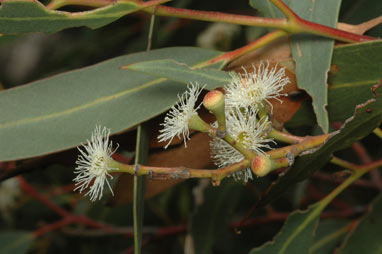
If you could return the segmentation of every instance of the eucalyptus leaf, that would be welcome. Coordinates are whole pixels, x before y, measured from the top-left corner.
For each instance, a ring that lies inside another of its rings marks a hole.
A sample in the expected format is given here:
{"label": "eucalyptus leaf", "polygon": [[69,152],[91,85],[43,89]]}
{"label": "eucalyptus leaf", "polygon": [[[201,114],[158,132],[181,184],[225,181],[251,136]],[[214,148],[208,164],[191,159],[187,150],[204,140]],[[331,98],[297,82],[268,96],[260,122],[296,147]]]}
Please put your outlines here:
{"label": "eucalyptus leaf", "polygon": [[[328,114],[326,108],[328,99],[327,90],[327,73],[330,68],[331,59],[333,50],[334,40],[311,35],[293,35],[291,47],[293,56],[296,63],[296,75],[298,87],[305,90],[312,98],[312,103],[318,124],[324,132],[328,132],[329,124]],[[293,1],[290,6],[301,18],[324,25],[332,27],[336,27],[341,0],[324,0],[322,1]]]}
{"label": "eucalyptus leaf", "polygon": [[335,253],[342,254],[356,254],[361,253],[376,254],[381,253],[382,247],[381,234],[382,236],[382,197],[380,194],[372,203],[370,208],[370,212],[365,216],[362,219],[354,231],[350,233],[345,241],[344,246]]}
{"label": "eucalyptus leaf", "polygon": [[314,242],[310,248],[309,253],[312,254],[323,254],[334,253],[335,248],[339,246],[345,237],[346,233],[348,232],[350,227],[352,223],[349,219],[334,218],[332,219],[327,219],[320,222],[317,229],[315,236]]}
{"label": "eucalyptus leaf", "polygon": [[[0,92],[0,149],[0,161],[21,159],[59,151],[76,146],[88,139],[96,125],[103,125],[111,129],[112,133],[121,132],[164,112],[172,106],[177,100],[177,94],[182,93],[187,88],[184,84],[134,71],[120,69],[119,67],[137,62],[167,59],[170,55],[175,61],[184,63],[191,67],[219,56],[221,52],[203,49],[187,47],[180,47],[155,50],[118,57],[95,65],[55,76],[12,89],[5,90]],[[199,82],[197,75],[192,82]]]}
{"label": "eucalyptus leaf", "polygon": [[106,25],[130,13],[140,10],[149,6],[158,5],[169,0],[156,1],[152,1],[144,3],[139,3],[135,1],[118,1],[105,7],[96,9],[91,11],[86,11],[79,13],[72,13],[60,11],[50,10],[38,1],[18,0],[9,0],[7,1],[3,1],[0,7],[0,33],[7,34],[15,34],[33,32],[47,32],[51,33],[72,27],[86,26],[90,28],[95,29]]}
{"label": "eucalyptus leaf", "polygon": [[206,68],[201,69],[199,68],[192,68],[183,63],[177,62],[171,59],[165,59],[161,60],[149,61],[135,63],[127,66],[124,66],[123,69],[138,71],[160,77],[164,77],[170,80],[181,82],[185,84],[188,84],[197,78],[200,85],[206,85],[207,89],[212,89],[217,86],[223,86],[227,84],[231,81],[231,77],[227,72],[219,70]]}
{"label": "eucalyptus leaf", "polygon": [[[328,102],[327,81],[327,72],[329,72],[334,42],[333,40],[316,36],[304,34],[292,35],[291,46],[293,56],[296,63],[296,72],[297,84],[300,89],[304,89],[313,99],[312,105],[317,119],[317,122],[324,132],[328,132],[329,124],[328,114],[326,108]],[[305,1],[293,0],[284,1],[297,15],[306,20],[333,27],[336,27],[341,0]],[[265,0],[250,0],[251,6],[259,10],[265,17],[280,18],[286,17],[269,1]]]}
{"label": "eucalyptus leaf", "polygon": [[250,254],[285,254],[292,253],[305,254],[309,253],[309,249],[313,242],[314,237],[314,233],[316,229],[318,223],[320,212],[315,208],[318,208],[319,203],[311,206],[305,211],[296,211],[290,214],[284,224],[282,228],[279,232],[275,237],[272,242],[268,242],[260,247],[254,249],[250,251]]}
{"label": "eucalyptus leaf", "polygon": [[331,121],[343,121],[352,115],[353,107],[365,101],[370,95],[370,90],[372,86],[378,84],[382,78],[382,68],[381,64],[382,58],[382,41],[371,41],[362,43],[339,46],[335,48],[333,56],[332,66],[332,70],[329,74],[329,104],[328,108]]}

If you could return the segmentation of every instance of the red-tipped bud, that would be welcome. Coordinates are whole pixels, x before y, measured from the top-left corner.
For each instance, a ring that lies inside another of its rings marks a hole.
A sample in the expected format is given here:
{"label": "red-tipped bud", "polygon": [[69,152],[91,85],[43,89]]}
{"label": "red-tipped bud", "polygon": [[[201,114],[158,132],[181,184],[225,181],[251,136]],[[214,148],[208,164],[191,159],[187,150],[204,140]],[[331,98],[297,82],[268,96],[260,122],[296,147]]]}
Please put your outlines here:
{"label": "red-tipped bud", "polygon": [[255,174],[260,177],[262,177],[266,175],[271,171],[272,171],[272,162],[270,158],[266,155],[258,155],[260,156],[256,156],[252,161],[251,168],[254,174]]}
{"label": "red-tipped bud", "polygon": [[225,100],[224,95],[221,91],[217,90],[212,90],[206,94],[203,100],[203,103],[204,107],[214,114],[218,122],[220,128],[226,129],[225,128]]}

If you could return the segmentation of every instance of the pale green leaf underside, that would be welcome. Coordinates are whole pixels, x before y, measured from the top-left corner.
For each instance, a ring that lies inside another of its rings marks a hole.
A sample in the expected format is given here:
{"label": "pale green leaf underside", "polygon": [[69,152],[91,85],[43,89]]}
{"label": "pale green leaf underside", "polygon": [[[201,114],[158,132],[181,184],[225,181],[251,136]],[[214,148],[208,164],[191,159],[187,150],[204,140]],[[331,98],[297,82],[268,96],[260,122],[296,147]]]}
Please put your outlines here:
{"label": "pale green leaf underside", "polygon": [[[121,70],[119,67],[137,62],[167,59],[169,55],[178,62],[182,62],[190,66],[196,65],[220,55],[220,52],[195,48],[168,48],[118,57],[92,66],[62,74],[38,81],[13,89],[0,92],[0,156],[0,161],[20,159],[63,150],[77,145],[89,138],[96,124],[100,124],[111,128],[113,133],[123,131],[164,112],[176,102],[178,93],[182,93],[187,88],[184,84],[129,70]],[[199,82],[197,77],[192,81]]]}
{"label": "pale green leaf underside", "polygon": [[[93,29],[106,25],[118,19],[123,16],[149,6],[150,5],[138,5],[137,3],[124,1],[117,1],[113,4],[109,5],[105,7],[90,11],[86,11],[78,13],[72,13],[60,11],[50,10],[37,1],[33,1],[7,0],[9,1],[4,1],[0,7],[0,33],[5,34],[13,34],[33,32],[48,32],[53,33],[68,28],[73,27],[86,26]],[[154,3],[159,5],[159,2]],[[161,2],[167,2],[165,0]]]}
{"label": "pale green leaf underside", "polygon": [[[327,72],[329,71],[333,49],[334,41],[330,39],[321,38],[309,35],[298,36],[292,36],[292,53],[296,63],[296,74],[298,87],[305,90],[312,98],[313,108],[317,118],[317,122],[324,132],[328,132],[329,124],[328,114],[326,108],[328,99],[327,84]],[[317,23],[333,27],[336,26],[341,0],[325,0],[321,1],[293,1],[290,6],[300,17]]]}

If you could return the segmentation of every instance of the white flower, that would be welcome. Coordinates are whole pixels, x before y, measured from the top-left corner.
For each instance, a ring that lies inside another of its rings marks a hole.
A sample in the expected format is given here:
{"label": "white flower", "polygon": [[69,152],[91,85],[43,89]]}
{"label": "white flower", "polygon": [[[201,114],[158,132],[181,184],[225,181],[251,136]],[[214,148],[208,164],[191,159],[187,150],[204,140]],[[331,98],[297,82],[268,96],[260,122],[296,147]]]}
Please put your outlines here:
{"label": "white flower", "polygon": [[76,162],[77,166],[75,169],[74,173],[78,174],[74,179],[75,185],[77,186],[74,190],[79,189],[80,193],[89,187],[89,191],[85,195],[85,196],[89,195],[91,202],[101,198],[103,194],[104,182],[106,182],[112,194],[113,192],[107,178],[113,178],[108,171],[117,169],[113,168],[109,168],[108,164],[112,160],[111,155],[116,151],[112,149],[112,141],[109,142],[110,130],[105,127],[101,129],[101,126],[96,126],[95,130],[92,134],[90,142],[88,139],[86,144],[82,144],[84,150],[82,150],[78,147],[80,154]]}
{"label": "white flower", "polygon": [[259,154],[264,153],[262,149],[271,147],[266,143],[273,142],[273,139],[266,138],[267,135],[271,128],[271,124],[268,120],[268,117],[263,117],[260,119],[257,118],[258,110],[252,107],[246,110],[242,110],[238,108],[234,107],[235,108],[229,108],[226,112],[227,130],[230,135],[236,140],[241,143],[244,147],[253,151]]}
{"label": "white flower", "polygon": [[241,107],[246,108],[258,105],[264,105],[264,101],[271,105],[269,99],[273,98],[281,101],[278,97],[286,95],[281,93],[283,87],[290,82],[288,77],[285,76],[285,68],[282,68],[277,71],[277,66],[276,66],[269,70],[269,61],[265,65],[262,61],[257,69],[252,65],[253,71],[249,73],[243,68],[245,74],[230,73],[232,80],[225,88],[226,94],[226,105],[229,107]]}
{"label": "white flower", "polygon": [[6,213],[10,208],[14,207],[16,199],[21,193],[19,183],[16,178],[12,178],[7,180],[0,183],[0,210],[4,213]]}
{"label": "white flower", "polygon": [[196,115],[200,105],[195,108],[195,104],[199,95],[204,87],[200,88],[197,82],[195,85],[191,83],[187,88],[187,89],[180,97],[178,93],[179,102],[175,105],[171,107],[164,120],[164,123],[160,124],[165,127],[158,132],[162,133],[158,136],[159,142],[169,141],[165,147],[166,149],[176,135],[180,139],[180,135],[182,135],[184,140],[185,148],[186,146],[186,140],[189,140],[189,130],[188,123],[191,118]]}
{"label": "white flower", "polygon": [[224,140],[218,137],[214,137],[210,143],[211,152],[211,156],[215,164],[216,165],[220,167],[225,167],[232,164],[242,161],[245,157],[238,151],[229,144]]}
{"label": "white flower", "polygon": [[[238,151],[221,138],[214,137],[210,144],[211,152],[211,156],[215,164],[220,167],[225,167],[241,161],[246,158]],[[232,174],[233,177],[236,181],[246,183],[249,179],[253,180],[251,168],[246,168],[246,169],[238,171]]]}
{"label": "white flower", "polygon": [[[270,149],[270,146],[266,143],[273,142],[273,140],[265,137],[270,127],[270,123],[267,118],[257,119],[258,110],[254,108],[250,108],[247,110],[241,110],[237,108],[226,108],[227,129],[227,133],[244,147],[257,153],[258,154],[264,154],[263,148],[267,148]],[[242,161],[245,157],[233,147],[221,138],[214,137],[210,144],[211,152],[211,156],[217,166],[224,167]],[[252,179],[252,172],[249,168],[234,173],[233,176],[237,181],[247,182],[249,178]]]}

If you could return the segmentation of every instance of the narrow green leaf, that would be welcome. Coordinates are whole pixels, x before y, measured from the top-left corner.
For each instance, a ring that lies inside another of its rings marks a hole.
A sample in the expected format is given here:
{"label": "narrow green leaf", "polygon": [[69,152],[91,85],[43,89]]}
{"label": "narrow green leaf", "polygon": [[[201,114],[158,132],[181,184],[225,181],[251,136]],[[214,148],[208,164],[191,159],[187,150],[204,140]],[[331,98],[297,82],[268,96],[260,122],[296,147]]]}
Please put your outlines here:
{"label": "narrow green leaf", "polygon": [[[324,132],[328,132],[329,124],[328,114],[326,108],[328,99],[327,90],[327,73],[330,68],[331,58],[333,50],[334,40],[310,35],[294,35],[292,38],[292,53],[296,63],[296,75],[298,87],[305,90],[313,99],[313,108],[317,118],[317,122]],[[293,1],[290,6],[301,18],[321,24],[333,27],[336,26],[341,0],[325,0],[321,1]]]}
{"label": "narrow green leaf", "polygon": [[329,205],[331,201],[335,198],[344,190],[357,179],[367,172],[365,171],[356,171],[324,198],[320,201],[309,207],[306,213],[296,212],[291,214],[287,219],[279,233],[276,236],[273,241],[267,243],[262,246],[251,251],[250,254],[287,254],[291,253],[308,254],[311,248],[313,239],[321,212]]}
{"label": "narrow green leaf", "polygon": [[0,232],[0,253],[4,253],[21,254],[27,253],[28,250],[30,246],[34,240],[34,236],[32,233],[25,231],[4,231]]}
{"label": "narrow green leaf", "polygon": [[304,212],[296,211],[290,214],[284,224],[282,228],[272,241],[265,244],[260,247],[253,249],[249,254],[281,254],[296,253],[300,254],[309,253],[309,249],[312,243],[313,243],[314,233],[318,223],[320,212],[319,206],[320,202],[311,206]]}
{"label": "narrow green leaf", "polygon": [[[375,91],[377,95],[375,99],[371,99],[365,103],[357,106],[354,115],[346,121],[343,127],[332,135],[326,143],[317,151],[310,154],[298,157],[293,165],[284,176],[280,176],[266,196],[261,200],[261,204],[267,203],[277,198],[295,183],[303,180],[309,177],[317,170],[321,168],[330,161],[332,154],[335,152],[350,146],[355,141],[364,137],[373,131],[382,122],[382,89],[381,87]],[[370,90],[370,96],[372,96],[372,92]]]}
{"label": "narrow green leaf", "polygon": [[382,196],[380,195],[372,202],[370,211],[367,215],[363,217],[361,221],[355,230],[351,233],[345,241],[344,246],[339,250],[338,254],[355,254],[362,253],[373,254],[377,254],[381,253],[382,249],[382,243],[381,239],[382,233]]}
{"label": "narrow green leaf", "polygon": [[[116,58],[88,67],[31,83],[14,89],[0,91],[0,161],[20,159],[54,152],[76,146],[88,138],[96,124],[106,126],[114,133],[133,127],[167,110],[176,102],[178,93],[182,93],[186,88],[184,84],[134,71],[120,69],[121,66],[143,61],[166,59],[170,56],[176,61],[184,63],[191,67],[221,55],[216,51],[187,47],[168,48],[133,54]],[[198,76],[192,81],[199,82]]]}
{"label": "narrow green leaf", "polygon": [[335,248],[341,243],[349,229],[352,223],[350,220],[337,218],[338,219],[327,219],[323,221],[320,221],[315,237],[314,242],[310,248],[309,251],[310,254],[323,254],[334,253]]}
{"label": "narrow green leaf", "polygon": [[[134,253],[137,254],[141,253],[142,233],[143,220],[144,212],[144,205],[145,183],[145,176],[134,176],[134,182],[133,205],[133,210],[134,232]],[[149,147],[149,136],[150,132],[148,124],[142,124],[138,126],[137,135],[136,151],[135,160],[135,165],[145,164],[147,163]]]}
{"label": "narrow green leaf", "polygon": [[153,1],[149,3],[139,4],[134,1],[117,1],[114,3],[105,7],[94,10],[74,14],[67,12],[51,10],[47,9],[44,5],[37,1],[23,0],[9,0],[7,1],[3,1],[0,7],[0,33],[7,34],[13,34],[33,32],[48,32],[53,33],[68,28],[73,27],[86,26],[93,29],[99,28],[112,22],[127,14],[131,13],[150,6],[160,4],[169,0],[157,1]]}
{"label": "narrow green leaf", "polygon": [[230,181],[223,181],[221,185],[218,187],[209,186],[204,192],[204,201],[202,205],[198,207],[196,212],[192,218],[191,228],[191,232],[194,242],[195,253],[204,254],[212,253],[214,241],[225,231],[228,230],[229,218],[233,211],[233,210],[237,203],[239,197],[241,186],[232,180]]}
{"label": "narrow green leaf", "polygon": [[[334,42],[333,40],[305,34],[303,35],[293,35],[291,45],[292,53],[296,63],[296,74],[298,87],[305,90],[313,99],[313,107],[317,120],[317,122],[324,132],[328,132],[329,124],[328,114],[326,108],[328,100],[327,83],[327,72],[329,71]],[[304,19],[332,27],[336,26],[341,0],[305,1],[295,0],[283,1],[299,16]],[[250,0],[250,3],[253,8],[257,9],[267,17],[280,18],[286,17],[269,1],[265,0]]]}
{"label": "narrow green leaf", "polygon": [[165,59],[161,60],[149,61],[135,63],[122,68],[129,70],[138,71],[157,76],[162,77],[169,78],[167,79],[187,84],[188,84],[197,78],[200,85],[206,84],[206,89],[212,89],[218,86],[223,86],[229,83],[231,79],[229,74],[224,71],[213,69],[209,69],[205,68],[201,69],[196,68],[192,68],[183,63],[181,63],[171,59]]}

